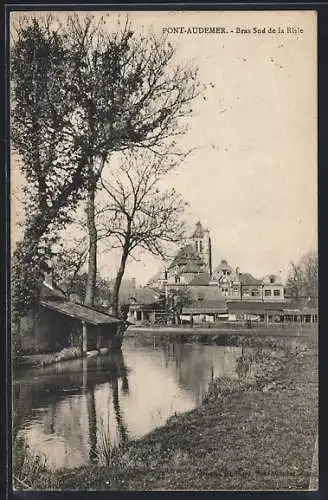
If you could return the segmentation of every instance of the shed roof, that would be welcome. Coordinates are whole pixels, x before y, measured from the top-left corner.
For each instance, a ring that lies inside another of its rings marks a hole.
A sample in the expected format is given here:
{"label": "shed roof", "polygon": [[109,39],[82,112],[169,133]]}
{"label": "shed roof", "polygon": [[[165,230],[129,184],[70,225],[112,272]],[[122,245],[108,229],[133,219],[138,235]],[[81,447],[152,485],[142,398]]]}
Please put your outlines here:
{"label": "shed roof", "polygon": [[74,318],[83,321],[92,325],[116,324],[123,322],[119,319],[106,313],[100,312],[94,309],[81,304],[78,304],[65,299],[59,300],[55,298],[48,298],[46,297],[41,300],[40,304],[44,307],[49,309],[54,310],[66,316]]}
{"label": "shed roof", "polygon": [[276,311],[283,312],[284,308],[286,304],[279,302],[266,302],[248,301],[250,302],[244,301],[228,301],[227,304],[229,312],[233,313],[234,312],[258,312],[259,314],[263,313],[267,311]]}
{"label": "shed roof", "polygon": [[205,300],[199,301],[193,301],[190,305],[183,307],[183,314],[187,313],[188,314],[209,314],[227,312],[227,307],[225,301],[219,300]]}

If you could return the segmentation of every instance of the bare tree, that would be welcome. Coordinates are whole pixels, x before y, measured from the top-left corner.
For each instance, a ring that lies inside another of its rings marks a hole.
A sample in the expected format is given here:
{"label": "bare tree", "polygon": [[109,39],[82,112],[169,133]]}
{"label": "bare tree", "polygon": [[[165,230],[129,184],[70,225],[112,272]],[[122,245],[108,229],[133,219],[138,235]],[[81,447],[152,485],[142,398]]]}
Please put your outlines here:
{"label": "bare tree", "polygon": [[316,304],[318,296],[318,257],[316,251],[310,251],[303,256],[298,264],[291,262],[290,269],[286,284],[286,293],[297,301],[304,300],[310,301]]}
{"label": "bare tree", "polygon": [[52,264],[52,273],[55,284],[61,288],[69,296],[72,292],[78,275],[81,271],[87,260],[88,252],[87,238],[86,235],[80,239],[75,238],[69,247],[68,244],[60,243],[58,251],[53,253]]}
{"label": "bare tree", "polygon": [[184,224],[181,218],[185,204],[175,189],[161,189],[161,182],[165,176],[175,165],[176,161],[165,156],[160,156],[143,151],[132,151],[123,155],[123,161],[118,166],[115,172],[111,171],[110,180],[102,180],[102,188],[106,196],[106,202],[100,211],[102,232],[107,231],[107,235],[113,242],[112,247],[121,249],[120,263],[112,294],[112,308],[114,313],[119,313],[119,292],[127,261],[136,249],[141,249],[162,257],[165,256],[168,244],[181,241],[184,230]]}

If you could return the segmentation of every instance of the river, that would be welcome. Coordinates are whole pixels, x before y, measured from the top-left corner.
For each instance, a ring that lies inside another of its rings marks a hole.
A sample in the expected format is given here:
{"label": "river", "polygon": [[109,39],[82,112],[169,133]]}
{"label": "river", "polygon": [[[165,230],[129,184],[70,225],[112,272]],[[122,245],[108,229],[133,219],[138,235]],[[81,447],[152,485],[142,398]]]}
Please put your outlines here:
{"label": "river", "polygon": [[143,339],[129,338],[124,341],[122,352],[103,356],[72,360],[42,368],[29,370],[17,375],[13,383],[13,435],[23,436],[33,451],[46,457],[50,468],[77,467],[96,460],[97,452],[104,436],[113,444],[143,436],[155,428],[164,424],[170,416],[193,409],[200,404],[212,378],[221,376],[236,377],[235,365],[242,348],[236,347],[165,342],[154,338]]}

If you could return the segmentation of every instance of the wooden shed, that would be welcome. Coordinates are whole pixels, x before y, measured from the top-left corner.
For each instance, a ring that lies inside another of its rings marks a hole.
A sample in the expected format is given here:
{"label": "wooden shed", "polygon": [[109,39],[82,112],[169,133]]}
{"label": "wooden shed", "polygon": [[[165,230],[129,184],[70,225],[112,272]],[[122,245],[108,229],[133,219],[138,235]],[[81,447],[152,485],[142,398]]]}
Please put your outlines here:
{"label": "wooden shed", "polygon": [[121,345],[124,323],[121,319],[87,306],[70,301],[61,291],[43,283],[41,293],[41,298],[38,311],[24,318],[21,323],[20,334],[21,347],[23,351],[38,352],[55,351],[67,347],[78,347],[84,352],[105,347],[113,348]]}

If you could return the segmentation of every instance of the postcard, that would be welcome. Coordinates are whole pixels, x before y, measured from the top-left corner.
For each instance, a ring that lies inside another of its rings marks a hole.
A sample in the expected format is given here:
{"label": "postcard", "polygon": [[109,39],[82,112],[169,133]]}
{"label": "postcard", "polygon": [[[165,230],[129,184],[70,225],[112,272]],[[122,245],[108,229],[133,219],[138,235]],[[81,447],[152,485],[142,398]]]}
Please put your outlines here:
{"label": "postcard", "polygon": [[11,218],[12,458],[12,484],[14,490],[245,491],[318,490],[318,270],[317,243],[317,29],[316,11],[122,11],[82,11],[10,11],[10,28]]}

